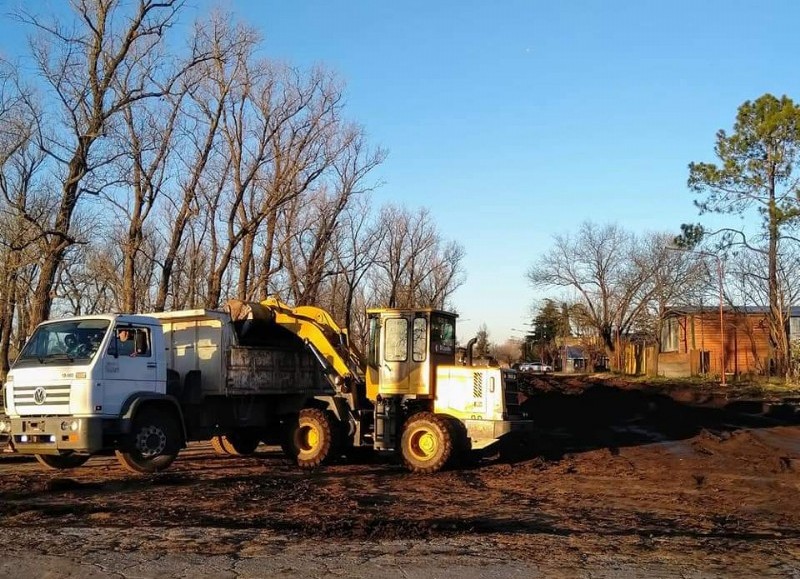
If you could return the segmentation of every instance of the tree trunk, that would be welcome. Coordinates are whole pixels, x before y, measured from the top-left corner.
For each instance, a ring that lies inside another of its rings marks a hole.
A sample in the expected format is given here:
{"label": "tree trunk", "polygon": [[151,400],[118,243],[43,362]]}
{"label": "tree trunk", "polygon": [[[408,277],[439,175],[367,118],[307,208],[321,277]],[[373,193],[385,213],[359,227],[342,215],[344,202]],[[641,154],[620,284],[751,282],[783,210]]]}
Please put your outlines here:
{"label": "tree trunk", "polygon": [[0,304],[0,315],[2,315],[0,322],[0,381],[4,381],[7,374],[10,368],[10,347],[13,330],[14,315],[16,310],[17,282],[18,271],[20,259],[18,252],[12,250],[9,254],[9,259],[6,269],[6,275],[3,280],[5,292],[3,294],[2,304]]}
{"label": "tree trunk", "polygon": [[242,244],[242,252],[241,261],[239,267],[239,276],[237,284],[237,298],[243,301],[248,301],[251,291],[249,282],[253,261],[253,251],[255,243],[255,231],[245,234]]}
{"label": "tree trunk", "polygon": [[57,241],[49,243],[47,252],[41,263],[38,282],[32,296],[26,335],[31,335],[36,326],[49,318],[52,304],[54,286],[57,272],[63,259],[65,248],[63,244]]}
{"label": "tree trunk", "polygon": [[769,326],[770,341],[774,355],[774,373],[779,376],[787,376],[787,343],[783,321],[782,305],[779,299],[778,272],[778,212],[775,200],[775,194],[774,171],[771,177],[771,188],[769,196],[768,215],[768,233],[769,237],[768,264]]}

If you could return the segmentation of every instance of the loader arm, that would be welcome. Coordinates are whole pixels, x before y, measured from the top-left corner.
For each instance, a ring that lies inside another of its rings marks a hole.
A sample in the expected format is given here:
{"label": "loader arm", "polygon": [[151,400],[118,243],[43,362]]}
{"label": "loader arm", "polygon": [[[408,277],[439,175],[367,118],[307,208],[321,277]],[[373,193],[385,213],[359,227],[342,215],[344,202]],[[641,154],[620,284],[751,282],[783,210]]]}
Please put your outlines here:
{"label": "loader arm", "polygon": [[327,311],[313,306],[291,307],[271,296],[259,304],[274,314],[274,322],[296,335],[313,348],[316,357],[327,366],[326,372],[333,375],[333,379],[340,378],[345,382],[354,382],[353,387],[361,387],[356,384],[363,384],[365,368],[363,358],[357,348],[351,344],[346,330],[339,327]]}

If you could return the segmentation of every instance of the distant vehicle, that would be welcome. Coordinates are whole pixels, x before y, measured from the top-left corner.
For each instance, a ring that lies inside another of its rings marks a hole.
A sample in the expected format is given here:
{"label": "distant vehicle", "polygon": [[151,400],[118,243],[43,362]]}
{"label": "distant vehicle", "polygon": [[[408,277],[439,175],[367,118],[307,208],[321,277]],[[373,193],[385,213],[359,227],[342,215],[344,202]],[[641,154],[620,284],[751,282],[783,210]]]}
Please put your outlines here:
{"label": "distant vehicle", "polygon": [[519,370],[523,372],[534,373],[541,373],[545,374],[553,371],[552,366],[538,362],[533,362],[531,363],[524,363],[519,365]]}

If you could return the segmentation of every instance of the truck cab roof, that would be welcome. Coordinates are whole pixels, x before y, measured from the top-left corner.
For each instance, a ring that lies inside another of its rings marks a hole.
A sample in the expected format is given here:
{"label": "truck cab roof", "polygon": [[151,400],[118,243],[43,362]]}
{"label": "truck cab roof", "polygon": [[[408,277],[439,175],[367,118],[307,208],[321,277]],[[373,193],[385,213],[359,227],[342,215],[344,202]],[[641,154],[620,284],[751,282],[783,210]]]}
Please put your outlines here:
{"label": "truck cab roof", "polygon": [[96,314],[77,316],[70,316],[48,320],[42,323],[43,325],[68,321],[97,320],[107,320],[111,322],[119,322],[137,324],[152,325],[154,321],[153,316],[148,314],[134,314],[112,313],[105,313],[103,314]]}

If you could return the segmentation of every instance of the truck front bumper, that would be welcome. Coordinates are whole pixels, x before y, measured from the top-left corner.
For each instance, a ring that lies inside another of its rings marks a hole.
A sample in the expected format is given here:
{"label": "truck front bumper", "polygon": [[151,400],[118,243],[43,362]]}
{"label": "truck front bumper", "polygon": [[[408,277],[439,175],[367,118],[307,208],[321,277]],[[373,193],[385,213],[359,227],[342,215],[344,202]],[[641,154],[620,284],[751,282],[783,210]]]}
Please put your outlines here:
{"label": "truck front bumper", "polygon": [[57,454],[67,451],[86,453],[97,452],[103,448],[103,419],[98,417],[47,416],[43,417],[11,418],[11,442],[16,452],[23,454]]}

